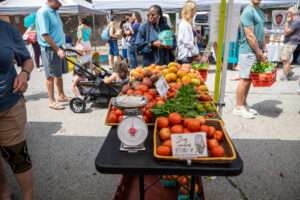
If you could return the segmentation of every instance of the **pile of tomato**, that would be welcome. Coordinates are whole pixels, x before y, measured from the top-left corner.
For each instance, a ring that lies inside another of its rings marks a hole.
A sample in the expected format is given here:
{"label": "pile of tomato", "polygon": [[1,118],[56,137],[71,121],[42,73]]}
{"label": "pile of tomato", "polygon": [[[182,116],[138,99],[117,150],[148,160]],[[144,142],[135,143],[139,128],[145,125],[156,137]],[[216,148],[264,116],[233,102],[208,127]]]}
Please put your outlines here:
{"label": "pile of tomato", "polygon": [[207,137],[207,144],[209,151],[209,155],[213,157],[223,157],[225,153],[224,149],[219,143],[223,142],[224,133],[220,130],[216,130],[215,126],[210,126],[206,124],[206,120],[203,116],[198,116],[195,118],[188,118],[182,119],[181,115],[177,113],[172,113],[167,117],[159,117],[157,120],[158,134],[161,141],[163,141],[161,145],[156,149],[157,154],[161,156],[172,156],[172,149],[171,134],[191,133],[198,132],[205,132]]}

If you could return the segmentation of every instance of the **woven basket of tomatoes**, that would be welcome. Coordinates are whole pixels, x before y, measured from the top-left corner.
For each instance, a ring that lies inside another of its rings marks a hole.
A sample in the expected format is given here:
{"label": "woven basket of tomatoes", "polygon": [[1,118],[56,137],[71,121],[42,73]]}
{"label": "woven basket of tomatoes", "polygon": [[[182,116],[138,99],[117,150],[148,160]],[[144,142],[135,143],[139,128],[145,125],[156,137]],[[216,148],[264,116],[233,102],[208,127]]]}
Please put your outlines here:
{"label": "woven basket of tomatoes", "polygon": [[208,157],[200,157],[192,159],[192,161],[206,163],[227,163],[231,162],[236,158],[236,154],[230,139],[224,128],[224,126],[221,120],[206,119],[200,116],[194,118],[190,118],[182,119],[180,114],[176,113],[171,113],[168,118],[166,117],[161,117],[157,118],[155,125],[154,132],[154,150],[154,157],[159,159],[179,161],[186,161],[172,156],[172,149],[171,134],[179,134],[201,132],[206,132],[207,138]]}

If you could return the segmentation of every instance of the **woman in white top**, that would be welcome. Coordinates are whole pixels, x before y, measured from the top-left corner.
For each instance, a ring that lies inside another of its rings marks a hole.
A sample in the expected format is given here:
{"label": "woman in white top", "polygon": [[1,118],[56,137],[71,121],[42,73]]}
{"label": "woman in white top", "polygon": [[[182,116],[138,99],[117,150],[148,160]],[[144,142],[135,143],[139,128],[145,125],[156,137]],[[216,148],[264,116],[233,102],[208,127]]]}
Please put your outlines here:
{"label": "woman in white top", "polygon": [[192,58],[196,56],[199,60],[201,58],[199,54],[199,50],[196,41],[196,32],[193,28],[192,19],[195,15],[197,6],[195,2],[191,1],[187,1],[184,5],[182,10],[181,13],[181,20],[179,25],[178,34],[178,59],[180,63],[192,63]]}

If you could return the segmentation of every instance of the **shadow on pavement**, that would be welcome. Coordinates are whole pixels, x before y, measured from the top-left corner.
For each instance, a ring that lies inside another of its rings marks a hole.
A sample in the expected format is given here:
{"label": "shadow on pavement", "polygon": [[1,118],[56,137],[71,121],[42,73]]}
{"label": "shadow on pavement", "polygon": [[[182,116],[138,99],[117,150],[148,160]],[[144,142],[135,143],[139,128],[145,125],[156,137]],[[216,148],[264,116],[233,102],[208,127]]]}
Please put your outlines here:
{"label": "shadow on pavement", "polygon": [[276,118],[282,113],[283,109],[279,108],[276,107],[276,105],[282,104],[282,101],[276,100],[264,100],[264,101],[254,104],[250,107],[258,111],[259,114],[265,116],[273,118]]}
{"label": "shadow on pavement", "polygon": [[[96,171],[94,162],[98,152],[104,140],[104,137],[98,137],[84,136],[85,132],[84,128],[75,133],[69,133],[63,126],[61,122],[28,122],[26,129],[28,146],[32,161],[34,170],[34,199],[41,200],[88,200],[99,199],[108,200],[113,199],[120,177],[119,175],[104,175]],[[7,176],[10,187],[14,193],[17,200],[21,200],[21,192],[7,164]],[[70,136],[65,134],[71,134]]]}
{"label": "shadow on pavement", "polygon": [[48,93],[44,92],[45,93],[39,93],[31,95],[25,95],[25,99],[28,101],[36,101],[41,99],[42,98],[48,98]]}

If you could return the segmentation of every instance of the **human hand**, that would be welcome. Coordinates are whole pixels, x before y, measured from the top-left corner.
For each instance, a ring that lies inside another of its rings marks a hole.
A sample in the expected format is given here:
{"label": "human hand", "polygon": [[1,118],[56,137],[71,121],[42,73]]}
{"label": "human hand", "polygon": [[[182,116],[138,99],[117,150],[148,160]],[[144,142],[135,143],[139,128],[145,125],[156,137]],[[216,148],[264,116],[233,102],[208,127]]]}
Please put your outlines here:
{"label": "human hand", "polygon": [[62,49],[58,48],[60,49],[57,51],[58,56],[62,59],[64,59],[65,55],[65,53]]}
{"label": "human hand", "polygon": [[286,21],[288,24],[292,21],[292,18],[290,17],[288,17]]}
{"label": "human hand", "polygon": [[264,62],[268,62],[268,52],[263,53],[264,57],[265,55],[266,61]]}
{"label": "human hand", "polygon": [[173,49],[173,46],[171,45],[162,45],[162,48]]}
{"label": "human hand", "polygon": [[163,46],[161,42],[162,39],[160,39],[158,40],[154,42],[153,41],[153,46],[157,47],[158,48],[163,48],[164,44]]}
{"label": "human hand", "polygon": [[26,72],[22,72],[18,75],[17,75],[14,81],[14,85],[13,89],[14,87],[13,93],[17,93],[18,92],[19,94],[23,94],[27,89],[28,85],[27,81],[28,77],[28,74]]}
{"label": "human hand", "polygon": [[82,100],[84,100],[84,97],[80,95],[81,96],[77,96]]}
{"label": "human hand", "polygon": [[267,58],[263,53],[259,53],[258,55],[257,53],[257,62],[267,62]]}

